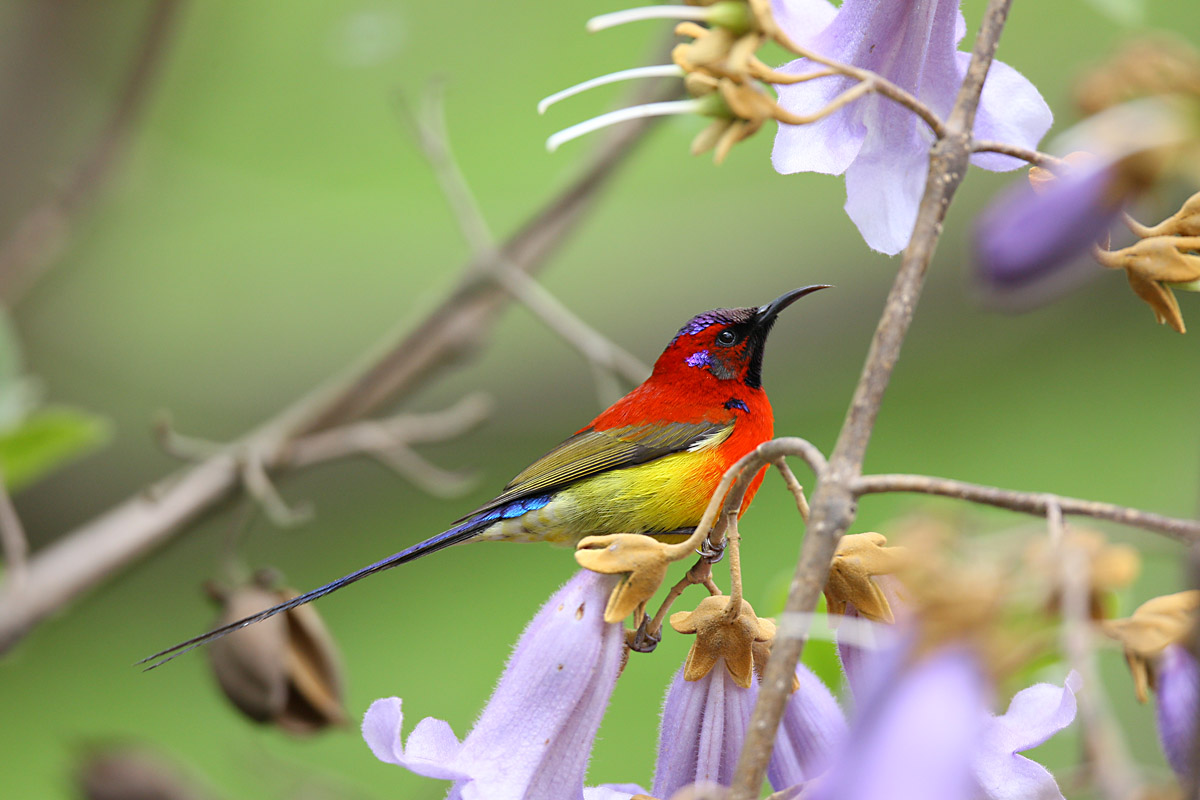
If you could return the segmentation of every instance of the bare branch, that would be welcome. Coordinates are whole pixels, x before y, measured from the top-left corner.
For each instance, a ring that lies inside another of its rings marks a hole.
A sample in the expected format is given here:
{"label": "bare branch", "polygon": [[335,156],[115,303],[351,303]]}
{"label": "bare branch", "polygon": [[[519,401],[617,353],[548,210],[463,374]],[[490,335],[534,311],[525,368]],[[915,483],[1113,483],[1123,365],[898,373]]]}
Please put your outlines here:
{"label": "bare branch", "polygon": [[[496,251],[494,238],[449,145],[440,86],[432,86],[426,94],[419,114],[415,114],[405,105],[401,104],[419,146],[438,182],[464,237],[483,272],[493,279],[554,332],[584,356],[596,372],[615,373],[633,385],[645,379],[651,370],[635,357],[609,340],[577,316],[527,273],[518,268]],[[607,375],[596,374],[597,386],[603,403],[607,405],[623,394],[616,382]]]}
{"label": "bare branch", "polygon": [[6,580],[17,586],[22,586],[27,579],[27,570],[28,542],[24,528],[13,504],[4,476],[0,473],[0,546],[4,555]]}
{"label": "bare branch", "polygon": [[89,150],[57,192],[26,213],[0,247],[0,295],[10,306],[33,285],[58,254],[68,235],[75,216],[88,205],[110,175],[127,147],[137,122],[152,92],[173,34],[182,0],[158,0],[150,10],[140,48],[109,118]]}
{"label": "bare branch", "polygon": [[1004,142],[988,140],[973,140],[971,149],[973,153],[992,152],[1015,157],[1034,165],[1048,168],[1062,165],[1063,159],[1035,150]]}
{"label": "bare branch", "polygon": [[1127,507],[1042,493],[1012,491],[954,480],[918,475],[892,474],[860,476],[853,484],[853,492],[857,495],[894,492],[919,493],[949,497],[1044,517],[1048,513],[1049,503],[1055,503],[1064,514],[1093,517],[1164,534],[1185,543],[1200,543],[1200,521],[1168,517]]}
{"label": "bare branch", "polygon": [[1053,496],[1047,496],[1044,503],[1049,535],[1059,569],[1058,577],[1062,614],[1061,642],[1069,664],[1081,676],[1083,688],[1076,696],[1089,768],[1095,775],[1095,785],[1108,800],[1123,800],[1140,795],[1136,774],[1116,723],[1107,705],[1094,657],[1089,616],[1089,560],[1086,552],[1067,537],[1063,519],[1063,510]]}
{"label": "bare branch", "polygon": [[[931,151],[930,166],[913,233],[879,322],[849,410],[828,466],[820,472],[812,500],[811,517],[783,614],[812,612],[826,580],[837,543],[854,519],[856,508],[853,484],[861,474],[863,459],[883,397],[913,315],[948,207],[966,172],[971,154],[971,132],[982,87],[1005,23],[1011,0],[989,0],[967,72],[950,114]],[[807,625],[784,625],[778,629],[731,788],[731,800],[754,800],[759,797],[777,732],[807,633]]]}
{"label": "bare branch", "polygon": [[[303,397],[225,451],[159,481],[36,553],[29,561],[28,579],[22,589],[9,582],[0,584],[0,653],[7,649],[43,619],[157,548],[240,488],[241,468],[236,452],[257,454],[266,470],[286,467],[291,442],[364,417],[386,402],[404,398],[427,381],[436,370],[473,349],[511,301],[503,289],[479,278],[488,259],[475,259],[464,269],[462,281],[439,305],[403,333],[369,350],[356,366]],[[556,195],[499,249],[505,259],[526,272],[540,268],[578,224],[599,193],[653,127],[653,120],[642,120],[613,130],[604,138],[581,175]]]}

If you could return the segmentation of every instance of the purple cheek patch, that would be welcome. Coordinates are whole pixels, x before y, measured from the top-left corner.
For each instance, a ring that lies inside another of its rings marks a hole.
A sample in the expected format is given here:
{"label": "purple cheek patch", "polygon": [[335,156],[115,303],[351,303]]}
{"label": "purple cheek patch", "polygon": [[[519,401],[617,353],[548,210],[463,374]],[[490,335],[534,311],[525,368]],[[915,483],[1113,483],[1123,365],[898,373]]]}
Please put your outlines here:
{"label": "purple cheek patch", "polygon": [[709,350],[701,350],[688,357],[685,363],[691,367],[707,367],[710,363]]}

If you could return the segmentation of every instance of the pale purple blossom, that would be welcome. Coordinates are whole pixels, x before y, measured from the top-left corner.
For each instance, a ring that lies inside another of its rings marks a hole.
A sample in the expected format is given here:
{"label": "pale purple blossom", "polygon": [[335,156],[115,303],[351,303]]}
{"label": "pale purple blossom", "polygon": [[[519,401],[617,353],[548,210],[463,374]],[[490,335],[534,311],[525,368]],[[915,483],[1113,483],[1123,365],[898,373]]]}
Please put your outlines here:
{"label": "pale purple blossom", "polygon": [[1000,301],[1032,303],[1078,284],[1084,276],[1098,274],[1094,264],[1083,258],[1096,243],[1107,246],[1107,234],[1128,204],[1152,182],[1138,162],[1154,163],[1144,155],[1154,151],[1172,148],[1187,139],[1189,123],[1178,107],[1159,98],[1147,98],[1112,107],[1076,125],[1055,139],[1054,148],[1056,152],[1087,154],[1090,158],[1054,168],[1055,177],[1036,192],[1026,179],[1003,191],[981,214],[974,233],[975,269],[982,287]]}
{"label": "pale purple blossom", "polygon": [[798,664],[796,672],[800,687],[788,698],[768,769],[768,779],[775,790],[782,790],[804,782],[822,773],[832,762],[834,755],[844,746],[848,731],[845,717],[832,693],[818,677],[803,664]]}
{"label": "pale purple blossom", "polygon": [[[431,778],[454,781],[447,800],[584,800],[583,780],[592,744],[620,670],[624,641],[623,625],[603,622],[604,607],[616,579],[582,569],[550,599],[524,631],[495,692],[470,734],[460,744],[446,721],[424,718],[403,742],[401,700],[394,697],[374,701],[363,721],[363,736],[377,758]],[[589,799],[604,800],[605,795],[590,793]]]}
{"label": "pale purple blossom", "polygon": [[865,702],[859,703],[846,745],[840,750],[829,770],[811,784],[811,800],[974,800],[975,787],[971,765],[983,739],[989,685],[972,653],[960,648],[946,648],[926,658],[878,687]]}
{"label": "pale purple blossom", "polygon": [[1173,644],[1167,646],[1159,657],[1156,666],[1156,706],[1159,735],[1166,759],[1181,781],[1189,781],[1192,777],[1190,764],[1194,753],[1194,739],[1200,691],[1200,667],[1190,652],[1183,645]]}
{"label": "pale purple blossom", "polygon": [[738,687],[721,658],[707,675],[696,681],[685,681],[682,668],[678,671],[665,699],[660,730],[659,748],[652,793],[656,798],[668,798],[682,788],[697,783],[711,783],[730,786],[757,694],[755,682],[748,688]]}
{"label": "pale purple blossom", "polygon": [[[1084,254],[1105,235],[1122,210],[1125,198],[1111,190],[1113,182],[1113,162],[1097,159],[1094,163],[1078,167],[1056,179],[1042,192],[1036,192],[1026,180],[1007,188],[985,209],[976,226],[974,249],[978,275],[985,288],[1002,294],[1018,291],[1037,290],[1051,282],[1075,283],[1069,273],[1060,276],[1059,270]],[[1090,274],[1095,272],[1094,265],[1084,264]]]}
{"label": "pale purple blossom", "polygon": [[985,722],[981,742],[973,762],[974,777],[982,796],[990,800],[1062,800],[1063,796],[1052,774],[1043,766],[1019,754],[1043,743],[1070,724],[1076,716],[1076,694],[1082,682],[1078,673],[1072,671],[1066,678],[1062,687],[1042,682],[1015,694],[1005,715],[992,716]]}
{"label": "pale purple blossom", "polygon": [[[785,174],[807,171],[846,176],[846,211],[871,248],[892,255],[903,249],[910,239],[927,175],[932,133],[912,111],[877,94],[870,94],[814,123],[796,126],[780,124],[772,157],[776,170]],[[827,0],[775,0],[772,4],[781,26],[793,40],[824,56],[876,72],[906,90],[944,117],[949,113],[971,56],[956,49],[966,30],[956,0],[845,0],[834,15]],[[1034,148],[1052,124],[1052,113],[1034,86],[1013,68],[994,60],[984,86],[974,125],[974,137]],[[792,85],[776,86],[782,108],[797,114],[814,114],[854,84],[851,78],[827,77]],[[983,153],[972,156],[972,163],[989,170],[1011,170],[1023,163],[1010,157]],[[804,58],[783,66],[782,73],[801,74],[821,68]]]}

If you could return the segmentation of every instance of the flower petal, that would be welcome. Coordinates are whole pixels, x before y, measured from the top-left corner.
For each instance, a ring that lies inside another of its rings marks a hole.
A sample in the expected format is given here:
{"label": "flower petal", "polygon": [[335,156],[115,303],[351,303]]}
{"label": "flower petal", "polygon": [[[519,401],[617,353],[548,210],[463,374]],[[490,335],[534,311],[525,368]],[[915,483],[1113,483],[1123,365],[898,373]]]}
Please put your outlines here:
{"label": "flower petal", "polygon": [[741,750],[757,691],[756,685],[748,689],[738,686],[727,669],[717,667],[697,681],[685,681],[683,668],[678,671],[665,699],[660,732],[659,749],[652,792],[655,797],[667,798],[684,787],[699,782],[713,782],[729,786]]}
{"label": "flower petal", "polygon": [[966,800],[974,795],[970,761],[979,744],[982,731],[986,684],[972,656],[962,649],[947,649],[932,655],[881,686],[868,703],[863,703],[849,735],[855,746],[844,748],[832,768],[814,785],[813,800]]}
{"label": "flower petal", "polygon": [[[1014,68],[1000,61],[994,61],[988,73],[977,110],[973,133],[974,138],[981,140],[994,140],[1032,149],[1036,148],[1053,123],[1053,113],[1034,85]],[[993,171],[1006,171],[1025,166],[1025,162],[1019,159],[994,153],[979,153],[972,157],[971,164]],[[956,53],[960,84],[972,56],[967,53]]]}
{"label": "flower petal", "polygon": [[364,716],[362,728],[363,737],[374,755],[382,761],[398,765],[418,774],[435,779],[454,780],[462,779],[466,776],[453,766],[461,746],[447,722],[433,718],[424,718],[411,733],[406,747],[402,740],[402,703],[400,698],[392,697],[374,701]]}
{"label": "flower petal", "polygon": [[1192,755],[1198,703],[1200,692],[1200,671],[1195,660],[1185,648],[1176,643],[1165,648],[1157,663],[1157,692],[1156,703],[1159,734],[1167,760],[1182,782],[1191,779],[1189,765]]}
{"label": "flower petal", "polygon": [[1078,673],[1072,671],[1067,677],[1062,688],[1045,682],[1023,690],[1014,696],[1005,715],[992,717],[985,725],[983,741],[974,761],[975,778],[981,790],[989,800],[1061,800],[1062,795],[1052,774],[1038,763],[1017,754],[1041,744],[1073,721],[1076,713],[1076,694],[1082,682]]}
{"label": "flower petal", "polygon": [[794,41],[800,43],[811,40],[829,25],[837,13],[837,9],[827,0],[771,0],[770,4],[773,17],[781,29]]}
{"label": "flower petal", "polygon": [[772,786],[778,791],[799,784],[818,775],[827,768],[837,750],[846,739],[847,725],[838,703],[830,691],[816,675],[802,664],[798,664],[796,673],[800,686],[792,694],[787,703],[768,770],[768,777]]}
{"label": "flower petal", "polygon": [[[844,108],[817,121],[804,125],[779,124],[772,153],[772,165],[781,174],[812,172],[834,175],[842,174],[856,158],[868,131],[851,108]],[[810,116],[825,107],[839,95],[854,85],[852,79],[841,77],[827,77],[790,85],[776,85],[779,105],[791,113]],[[803,74],[822,68],[806,59],[796,59],[778,70],[786,74]]]}
{"label": "flower petal", "polygon": [[892,256],[904,249],[910,240],[928,171],[928,143],[917,134],[915,118],[906,110],[896,106],[888,109],[881,98],[868,98],[864,102],[876,104],[876,120],[869,124],[870,130],[856,159],[846,171],[847,200],[844,209],[859,229],[868,247]]}

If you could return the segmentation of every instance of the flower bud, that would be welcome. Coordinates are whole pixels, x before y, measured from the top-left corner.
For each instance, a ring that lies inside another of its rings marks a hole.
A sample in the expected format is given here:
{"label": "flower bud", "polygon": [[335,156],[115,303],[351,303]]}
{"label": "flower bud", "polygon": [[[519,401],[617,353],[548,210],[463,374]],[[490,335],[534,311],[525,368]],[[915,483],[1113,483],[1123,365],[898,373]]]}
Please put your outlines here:
{"label": "flower bud", "polygon": [[[267,619],[217,640],[209,648],[210,662],[221,689],[235,706],[253,721],[277,725],[291,734],[308,734],[331,725],[342,725],[348,720],[343,708],[343,681],[339,655],[329,632],[313,607],[304,605]],[[225,592],[215,588],[211,591],[224,604],[218,626],[238,620],[298,595],[294,590],[269,588],[274,582],[266,571],[257,574],[254,583]]]}

